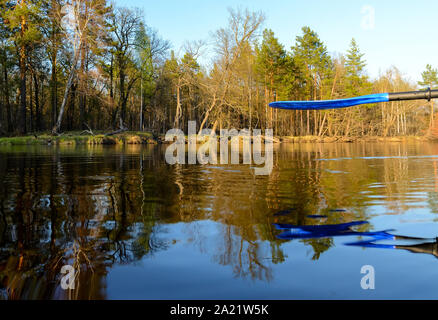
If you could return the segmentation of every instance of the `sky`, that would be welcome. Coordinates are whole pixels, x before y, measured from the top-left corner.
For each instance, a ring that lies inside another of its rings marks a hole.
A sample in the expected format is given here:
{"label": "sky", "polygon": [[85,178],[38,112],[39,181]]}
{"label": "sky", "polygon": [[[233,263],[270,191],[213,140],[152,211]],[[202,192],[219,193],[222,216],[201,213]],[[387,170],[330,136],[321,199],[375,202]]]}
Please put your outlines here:
{"label": "sky", "polygon": [[438,25],[438,0],[383,0],[377,1],[367,0],[220,0],[116,0],[116,6],[137,7],[143,10],[146,24],[157,30],[162,38],[170,41],[176,53],[182,53],[182,47],[186,41],[202,40],[211,41],[211,33],[221,27],[227,27],[228,13],[227,8],[241,8],[264,12],[266,17],[263,27],[272,29],[279,40],[288,51],[295,42],[296,36],[300,35],[302,26],[308,26],[318,33],[330,53],[345,53],[348,49],[352,38],[355,38],[367,64],[368,75],[374,79],[393,65],[397,67],[405,77],[414,82],[421,80],[421,74],[428,63],[438,68],[438,42],[436,32]]}

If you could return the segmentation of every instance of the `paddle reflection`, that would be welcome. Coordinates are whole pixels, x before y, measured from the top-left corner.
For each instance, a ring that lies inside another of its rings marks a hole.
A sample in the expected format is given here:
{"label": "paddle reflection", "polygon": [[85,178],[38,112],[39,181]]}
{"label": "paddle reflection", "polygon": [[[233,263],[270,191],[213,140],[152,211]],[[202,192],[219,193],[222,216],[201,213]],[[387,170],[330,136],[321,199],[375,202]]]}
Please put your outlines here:
{"label": "paddle reflection", "polygon": [[[283,240],[308,239],[329,238],[347,236],[352,236],[365,237],[365,240],[343,243],[348,246],[355,246],[371,248],[394,249],[401,249],[409,251],[413,253],[421,253],[430,254],[438,258],[438,238],[433,239],[427,238],[412,237],[393,234],[388,230],[369,232],[354,231],[353,227],[368,224],[368,221],[352,221],[354,222],[325,225],[298,225],[275,223],[274,226],[283,232],[276,237]],[[408,242],[413,242],[413,244],[379,243],[379,241],[387,241],[390,240]],[[307,217],[316,217],[316,215]]]}

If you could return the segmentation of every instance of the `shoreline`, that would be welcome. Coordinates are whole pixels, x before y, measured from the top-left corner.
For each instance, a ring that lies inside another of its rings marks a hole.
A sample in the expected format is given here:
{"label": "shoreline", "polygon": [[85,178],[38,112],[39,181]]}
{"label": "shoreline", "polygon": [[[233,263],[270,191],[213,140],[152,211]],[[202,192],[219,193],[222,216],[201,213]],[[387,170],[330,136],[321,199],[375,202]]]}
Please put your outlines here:
{"label": "shoreline", "polygon": [[381,142],[385,143],[392,142],[400,142],[398,143],[407,142],[418,141],[429,142],[438,141],[438,139],[433,137],[427,136],[404,136],[386,137],[374,136],[352,137],[323,137],[313,136],[291,137],[288,136],[284,137],[280,137],[281,143],[344,143],[367,142]]}
{"label": "shoreline", "polygon": [[157,144],[160,142],[153,135],[152,133],[146,132],[125,132],[109,136],[102,133],[92,135],[90,134],[82,134],[75,132],[67,132],[58,136],[54,136],[47,133],[41,134],[35,134],[23,136],[7,137],[0,137],[0,145],[110,145],[133,144]]}
{"label": "shoreline", "polygon": [[[144,145],[165,144],[173,143],[164,140],[164,135],[156,136],[149,132],[128,132],[130,131],[110,136],[105,136],[104,134],[84,135],[74,132],[68,132],[58,136],[54,136],[47,134],[7,137],[0,137],[0,145],[129,145],[140,144]],[[437,137],[428,135],[424,136],[408,136],[386,137],[373,136],[355,137],[329,137],[307,136],[274,136],[273,143],[344,143],[367,142],[398,142],[398,143],[415,141],[430,142],[438,141]]]}

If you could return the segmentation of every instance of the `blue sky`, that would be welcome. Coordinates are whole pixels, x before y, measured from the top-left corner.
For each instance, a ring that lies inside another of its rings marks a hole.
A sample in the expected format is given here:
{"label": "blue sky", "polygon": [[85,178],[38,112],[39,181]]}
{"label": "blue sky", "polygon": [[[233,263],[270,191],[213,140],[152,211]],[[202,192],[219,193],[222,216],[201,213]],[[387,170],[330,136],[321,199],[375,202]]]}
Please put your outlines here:
{"label": "blue sky", "polygon": [[[235,8],[239,7],[264,12],[266,16],[264,27],[271,28],[288,51],[295,41],[295,37],[301,33],[301,28],[306,25],[316,31],[331,53],[345,53],[349,46],[352,36],[356,39],[361,50],[365,55],[368,73],[372,78],[376,77],[392,65],[398,67],[402,73],[413,81],[421,80],[421,73],[428,63],[438,68],[438,41],[435,32],[438,28],[438,0],[382,0],[378,1],[346,0],[233,0],[161,0],[116,0],[117,6],[138,7],[144,11],[146,24],[157,29],[162,38],[169,40],[177,53],[186,40],[208,40],[212,31],[227,25],[228,7]],[[371,7],[374,12],[374,25],[369,23],[370,11]]]}

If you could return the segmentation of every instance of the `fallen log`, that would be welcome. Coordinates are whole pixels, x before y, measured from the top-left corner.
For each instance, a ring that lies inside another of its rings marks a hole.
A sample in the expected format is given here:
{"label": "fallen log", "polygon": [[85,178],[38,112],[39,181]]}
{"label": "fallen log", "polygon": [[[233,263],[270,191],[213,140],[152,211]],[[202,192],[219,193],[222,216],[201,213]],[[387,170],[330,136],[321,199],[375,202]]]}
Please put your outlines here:
{"label": "fallen log", "polygon": [[120,129],[119,129],[115,131],[105,134],[105,136],[110,136],[114,135],[128,131],[128,128],[122,128]]}

